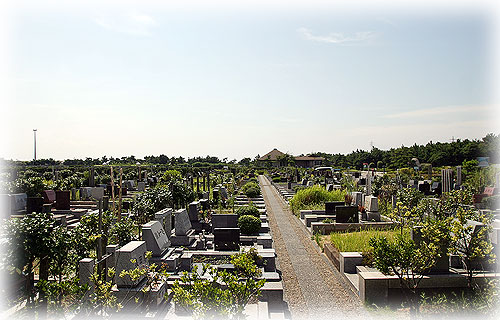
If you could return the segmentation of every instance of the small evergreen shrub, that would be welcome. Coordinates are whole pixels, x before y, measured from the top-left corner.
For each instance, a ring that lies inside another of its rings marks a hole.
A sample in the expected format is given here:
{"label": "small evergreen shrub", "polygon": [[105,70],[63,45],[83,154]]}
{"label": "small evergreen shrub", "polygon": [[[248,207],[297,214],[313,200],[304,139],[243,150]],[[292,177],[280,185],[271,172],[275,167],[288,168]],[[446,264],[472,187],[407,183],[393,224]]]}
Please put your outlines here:
{"label": "small evergreen shrub", "polygon": [[252,181],[251,181],[247,183],[241,188],[242,193],[251,198],[254,198],[260,195],[260,188],[258,184]]}
{"label": "small evergreen shrub", "polygon": [[258,218],[254,216],[250,215],[243,215],[238,218],[238,226],[240,229],[242,234],[248,235],[258,233],[260,229],[261,225],[261,220]]}
{"label": "small evergreen shrub", "polygon": [[345,201],[346,190],[338,190],[328,191],[320,186],[314,186],[305,189],[299,190],[289,202],[293,213],[298,214],[302,210],[307,209],[310,207],[315,207],[319,205],[323,206],[325,202],[334,201]]}
{"label": "small evergreen shrub", "polygon": [[237,209],[235,213],[240,217],[244,215],[250,215],[258,218],[260,215],[259,211],[258,211],[257,207],[253,206],[254,205],[251,205],[247,206],[242,206]]}

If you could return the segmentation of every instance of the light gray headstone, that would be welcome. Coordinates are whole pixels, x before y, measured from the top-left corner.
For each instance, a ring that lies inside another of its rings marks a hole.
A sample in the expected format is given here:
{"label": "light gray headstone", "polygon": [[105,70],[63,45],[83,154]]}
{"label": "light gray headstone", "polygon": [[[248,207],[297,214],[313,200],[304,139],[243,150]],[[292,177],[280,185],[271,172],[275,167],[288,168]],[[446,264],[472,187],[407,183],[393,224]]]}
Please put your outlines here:
{"label": "light gray headstone", "polygon": [[453,170],[451,169],[443,169],[441,170],[442,186],[442,191],[443,193],[451,191],[452,183]]}
{"label": "light gray headstone", "polygon": [[165,231],[167,235],[167,237],[170,237],[172,229],[172,222],[171,224],[172,218],[171,220],[173,210],[171,209],[173,208],[166,208],[156,213],[155,214],[155,220],[160,222]]}
{"label": "light gray headstone", "polygon": [[360,206],[363,205],[363,198],[362,200],[363,195],[362,192],[352,192],[351,194],[353,198],[353,204],[356,205]]}
{"label": "light gray headstone", "polygon": [[139,183],[138,181],[137,190],[143,192],[141,191],[145,191],[145,186],[146,186],[145,182],[141,181]]}
{"label": "light gray headstone", "polygon": [[365,199],[365,209],[368,211],[378,212],[378,198],[374,196],[366,196]]}
{"label": "light gray headstone", "polygon": [[132,241],[127,244],[116,251],[117,252],[116,269],[116,282],[119,287],[135,287],[138,283],[144,279],[145,275],[140,277],[134,281],[131,280],[129,276],[119,277],[120,273],[125,270],[130,270],[142,266],[146,266],[149,264],[145,256],[147,250],[146,241]]}
{"label": "light gray headstone", "polygon": [[95,187],[91,189],[91,194],[92,198],[99,200],[103,198],[104,196],[104,188],[100,187]]}
{"label": "light gray headstone", "polygon": [[79,261],[79,267],[78,271],[79,283],[81,285],[87,284],[91,284],[90,278],[94,271],[95,264],[95,260],[91,258],[84,258]]}
{"label": "light gray headstone", "polygon": [[27,194],[25,193],[20,193],[16,194],[12,194],[10,195],[11,201],[11,208],[13,212],[14,212],[27,209],[26,208],[27,198]]}
{"label": "light gray headstone", "polygon": [[153,256],[161,256],[165,249],[169,248],[170,242],[167,235],[160,222],[156,221],[151,221],[146,224],[142,225],[142,239],[146,242],[147,250],[152,252]]}
{"label": "light gray headstone", "polygon": [[187,233],[192,227],[192,225],[189,219],[188,213],[187,213],[186,209],[181,209],[177,210],[174,217],[175,223],[175,235],[182,236],[187,235]]}

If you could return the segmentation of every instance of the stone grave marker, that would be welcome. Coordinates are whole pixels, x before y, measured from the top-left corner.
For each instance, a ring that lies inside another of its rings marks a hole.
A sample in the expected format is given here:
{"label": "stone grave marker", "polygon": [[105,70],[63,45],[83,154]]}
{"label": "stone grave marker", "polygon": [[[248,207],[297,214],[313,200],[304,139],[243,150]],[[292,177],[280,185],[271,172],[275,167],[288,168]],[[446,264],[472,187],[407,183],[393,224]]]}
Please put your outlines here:
{"label": "stone grave marker", "polygon": [[146,243],[147,250],[152,252],[153,256],[161,256],[164,251],[169,247],[170,243],[167,235],[160,222],[154,220],[142,225],[142,238]]}
{"label": "stone grave marker", "polygon": [[361,192],[351,192],[351,193],[353,200],[353,204],[355,205],[362,206],[363,204],[363,193]]}
{"label": "stone grave marker", "polygon": [[336,214],[335,219],[337,223],[357,223],[359,222],[358,209],[356,206],[336,206]]}
{"label": "stone grave marker", "polygon": [[69,210],[70,208],[70,191],[58,191],[60,190],[56,191],[56,197],[55,208],[58,210]]}
{"label": "stone grave marker", "polygon": [[141,192],[145,191],[145,186],[146,188],[145,182],[141,181],[139,183],[138,181],[137,189],[140,193]]}
{"label": "stone grave marker", "polygon": [[453,182],[453,170],[451,169],[443,169],[441,170],[442,186],[442,193],[449,192],[451,191]]}
{"label": "stone grave marker", "polygon": [[175,223],[175,235],[180,236],[185,236],[192,227],[192,225],[187,212],[186,209],[180,209],[178,210],[177,210],[174,217]]}
{"label": "stone grave marker", "polygon": [[93,187],[91,190],[91,197],[97,200],[99,200],[103,198],[104,196],[104,188],[100,187]]}
{"label": "stone grave marker", "polygon": [[376,212],[379,210],[378,205],[378,198],[374,196],[366,196],[365,199],[365,207],[366,211],[369,211]]}
{"label": "stone grave marker", "polygon": [[191,222],[198,221],[199,221],[199,201],[192,201],[188,206],[188,212],[189,218]]}
{"label": "stone grave marker", "polygon": [[170,237],[172,229],[172,212],[173,212],[172,208],[165,208],[160,211],[155,213],[155,220],[159,222],[164,229],[166,234],[167,234],[167,237]]}
{"label": "stone grave marker", "polygon": [[212,231],[216,228],[237,228],[238,216],[237,214],[212,214]]}
{"label": "stone grave marker", "polygon": [[226,250],[235,251],[239,250],[240,232],[240,228],[215,228],[213,232],[214,236],[214,245],[216,250],[228,251]]}
{"label": "stone grave marker", "polygon": [[[118,275],[123,271],[130,270],[135,268],[139,266],[147,266],[148,262],[145,256],[147,250],[146,241],[130,241],[130,242],[116,251],[117,255],[116,264],[116,275]],[[145,277],[145,275],[140,276],[139,278],[134,281],[128,276],[122,277],[116,276],[116,282],[118,287],[134,287],[138,285]]]}
{"label": "stone grave marker", "polygon": [[332,202],[325,202],[325,214],[328,215],[335,215],[335,208],[338,206],[345,205],[345,202],[341,201],[336,201]]}
{"label": "stone grave marker", "polygon": [[18,193],[16,194],[12,194],[10,195],[11,203],[11,209],[14,214],[17,214],[18,211],[23,211],[26,209],[27,199],[27,194],[25,193]]}
{"label": "stone grave marker", "polygon": [[56,199],[56,194],[54,190],[44,190],[42,194],[45,203],[49,203],[51,204],[55,203]]}

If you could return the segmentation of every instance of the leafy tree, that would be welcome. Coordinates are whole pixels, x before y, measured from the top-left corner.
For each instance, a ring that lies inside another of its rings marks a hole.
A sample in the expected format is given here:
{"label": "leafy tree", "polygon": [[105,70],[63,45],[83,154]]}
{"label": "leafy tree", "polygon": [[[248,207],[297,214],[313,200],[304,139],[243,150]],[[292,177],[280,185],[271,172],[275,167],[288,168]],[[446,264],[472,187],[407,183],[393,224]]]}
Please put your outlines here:
{"label": "leafy tree", "polygon": [[124,245],[133,240],[136,240],[134,233],[135,224],[133,220],[127,217],[125,217],[118,221],[111,227],[110,231],[109,244],[118,244],[120,247]]}
{"label": "leafy tree", "polygon": [[208,273],[210,279],[201,279],[195,267],[192,273],[184,272],[180,280],[176,280],[172,288],[174,295],[173,299],[180,306],[197,318],[209,319],[232,318],[243,318],[243,310],[252,298],[259,296],[265,281],[264,279],[259,279],[261,275],[260,269],[257,268],[256,262],[259,258],[254,249],[247,252],[231,256],[231,262],[235,267],[235,272],[221,271],[214,267],[207,264],[203,265],[203,270],[202,275]]}
{"label": "leafy tree", "polygon": [[414,241],[410,239],[405,239],[402,234],[398,234],[393,242],[389,242],[386,237],[375,237],[370,239],[369,243],[373,250],[372,256],[374,265],[384,274],[389,275],[396,275],[405,294],[407,302],[409,302],[412,315],[419,312],[419,307],[416,292],[421,280],[435,264],[440,249],[439,243],[422,241],[420,245],[416,245]]}
{"label": "leafy tree", "polygon": [[[452,246],[449,252],[459,255],[468,276],[468,287],[472,286],[473,275],[474,271],[474,264],[489,259],[495,258],[492,245],[488,238],[488,234],[491,230],[492,215],[478,213],[476,209],[470,208],[459,207],[451,223],[452,241]],[[468,221],[478,221],[482,225],[476,226]]]}

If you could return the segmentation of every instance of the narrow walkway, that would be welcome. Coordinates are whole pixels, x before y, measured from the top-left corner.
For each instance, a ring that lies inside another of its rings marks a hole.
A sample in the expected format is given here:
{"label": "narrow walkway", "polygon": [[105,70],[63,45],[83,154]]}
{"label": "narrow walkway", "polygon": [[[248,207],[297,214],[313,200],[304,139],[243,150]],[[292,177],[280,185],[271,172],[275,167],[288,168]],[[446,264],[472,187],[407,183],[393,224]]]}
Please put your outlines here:
{"label": "narrow walkway", "polygon": [[264,176],[259,176],[259,180],[265,202],[279,265],[283,278],[285,299],[288,303],[293,319],[326,319],[365,318],[369,316],[359,299],[340,279],[341,275],[326,261],[326,257],[318,252],[310,238],[303,229],[299,222],[290,212],[287,205],[279,196],[276,190]]}

